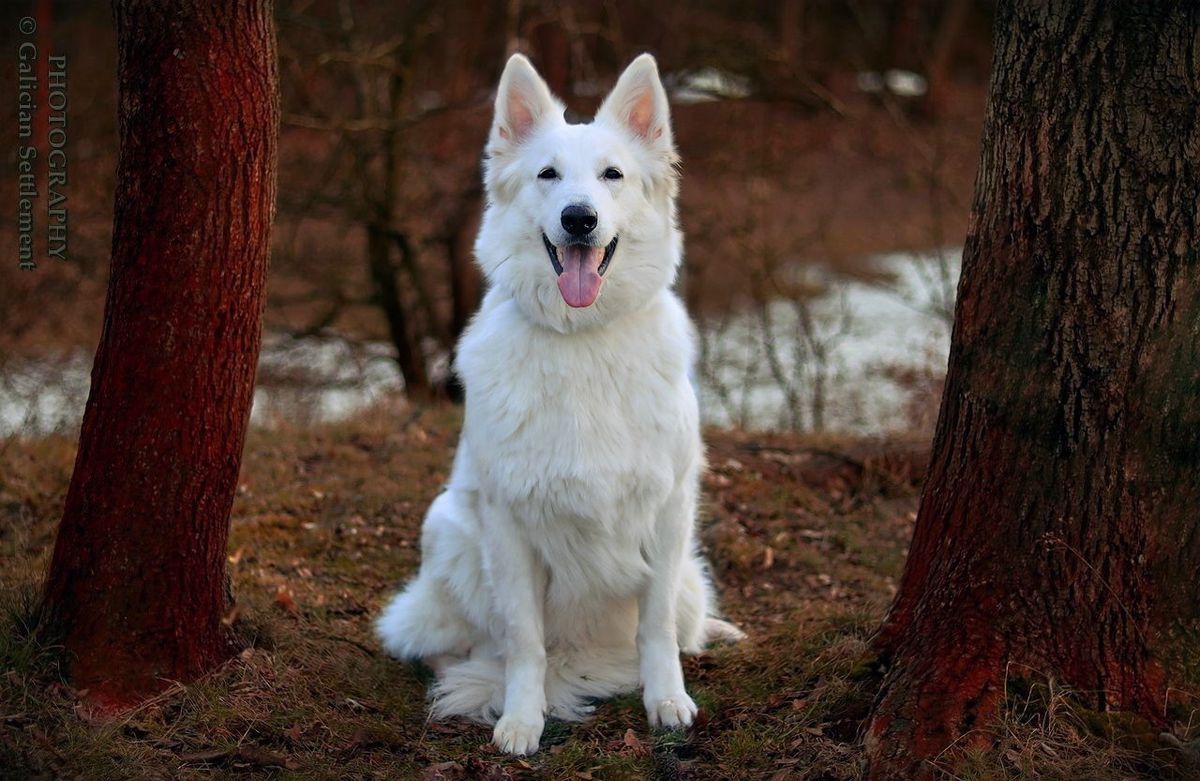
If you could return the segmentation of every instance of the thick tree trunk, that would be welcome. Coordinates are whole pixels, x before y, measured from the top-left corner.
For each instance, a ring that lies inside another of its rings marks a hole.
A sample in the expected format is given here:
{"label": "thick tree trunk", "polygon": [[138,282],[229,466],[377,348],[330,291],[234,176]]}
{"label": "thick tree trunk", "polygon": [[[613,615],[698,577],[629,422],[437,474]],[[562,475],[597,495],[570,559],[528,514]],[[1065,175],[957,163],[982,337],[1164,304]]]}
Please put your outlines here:
{"label": "thick tree trunk", "polygon": [[228,603],[224,569],[228,525],[252,398],[275,189],[275,164],[279,114],[273,11],[270,1],[242,2],[120,0],[114,4],[119,50],[120,158],[116,191],[113,252],[104,327],[95,362],[75,466],[44,592],[46,619],[65,644],[71,677],[102,708],[121,708],[175,681],[194,679],[227,657],[231,648],[220,624]]}
{"label": "thick tree trunk", "polygon": [[896,601],[877,641],[888,671],[865,737],[873,779],[912,779],[930,771],[926,761],[946,749],[988,742],[987,726],[1003,697],[1006,676],[1049,676],[1073,688],[1095,709],[1130,709],[1158,724],[1164,720],[1165,680],[1196,649],[1200,544],[1195,512],[1200,503],[1200,272],[1197,260],[1200,189],[1200,5],[1183,3],[1093,0],[1070,4],[1029,2],[1000,3],[994,66],[980,169],[959,294],[949,370],[932,458],[909,559]]}

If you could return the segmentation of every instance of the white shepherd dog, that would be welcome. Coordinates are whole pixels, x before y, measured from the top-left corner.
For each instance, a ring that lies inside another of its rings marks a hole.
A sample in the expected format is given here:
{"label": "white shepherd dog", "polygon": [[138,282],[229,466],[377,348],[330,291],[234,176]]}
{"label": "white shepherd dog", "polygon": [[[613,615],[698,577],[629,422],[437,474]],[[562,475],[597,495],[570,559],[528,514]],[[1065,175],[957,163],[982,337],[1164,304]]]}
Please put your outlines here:
{"label": "white shepherd dog", "polygon": [[704,464],[696,397],[689,379],[695,335],[682,303],[671,291],[683,248],[676,222],[677,169],[667,100],[653,57],[643,54],[627,68],[591,124],[568,125],[561,105],[525,57],[513,55],[500,80],[486,156],[487,208],[474,251],[488,282],[488,294],[458,347],[456,368],[466,387],[465,420],[449,483],[425,516],[419,574],[385,609],[376,626],[384,647],[396,657],[426,660],[438,674],[431,710],[435,718],[460,716],[495,725],[493,741],[501,750],[519,755],[537,751],[546,715],[578,721],[591,710],[587,701],[633,690],[640,681],[651,726],[689,726],[698,710],[685,689],[679,652],[698,653],[709,640],[741,638],[738,628],[716,618],[712,590],[694,533],[699,478]]}

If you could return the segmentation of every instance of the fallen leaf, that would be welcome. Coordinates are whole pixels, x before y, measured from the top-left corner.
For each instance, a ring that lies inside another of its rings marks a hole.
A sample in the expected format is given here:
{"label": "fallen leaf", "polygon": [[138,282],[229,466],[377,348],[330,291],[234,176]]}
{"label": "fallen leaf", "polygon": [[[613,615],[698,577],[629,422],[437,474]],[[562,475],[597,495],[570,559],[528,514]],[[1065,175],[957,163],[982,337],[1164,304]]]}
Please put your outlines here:
{"label": "fallen leaf", "polygon": [[428,766],[422,771],[421,776],[422,781],[447,781],[454,777],[447,774],[453,772],[460,773],[464,770],[458,762],[448,761]]}
{"label": "fallen leaf", "polygon": [[368,702],[364,702],[351,697],[347,697],[343,700],[350,710],[371,713],[376,713],[380,712],[380,708]]}
{"label": "fallen leaf", "polygon": [[285,584],[281,584],[277,588],[274,598],[275,604],[287,612],[294,614],[299,612],[293,593],[290,587]]}
{"label": "fallen leaf", "polygon": [[179,760],[186,763],[206,763],[229,756],[233,753],[233,750],[228,748],[219,748],[181,754],[178,756]]}
{"label": "fallen leaf", "polygon": [[287,769],[296,769],[296,763],[291,759],[261,747],[250,745],[246,745],[239,748],[234,755],[236,761],[259,767],[279,767]]}
{"label": "fallen leaf", "polygon": [[344,758],[348,758],[352,756],[361,749],[371,744],[371,740],[370,733],[364,728],[360,728],[355,731],[347,745],[341,749],[341,754]]}

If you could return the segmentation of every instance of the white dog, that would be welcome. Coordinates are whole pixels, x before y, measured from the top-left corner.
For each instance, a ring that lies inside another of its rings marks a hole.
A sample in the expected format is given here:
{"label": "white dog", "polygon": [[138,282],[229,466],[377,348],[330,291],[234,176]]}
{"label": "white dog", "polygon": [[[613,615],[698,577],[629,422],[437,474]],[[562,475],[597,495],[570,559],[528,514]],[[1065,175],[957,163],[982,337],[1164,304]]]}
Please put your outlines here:
{"label": "white dog", "polygon": [[474,250],[489,284],[485,301],[459,344],[455,366],[466,387],[465,421],[449,483],[425,516],[419,575],[388,605],[376,625],[384,647],[397,657],[425,659],[439,675],[433,693],[433,717],[463,716],[495,725],[493,742],[506,753],[527,754],[537,750],[546,715],[579,720],[590,710],[586,701],[632,690],[640,681],[651,726],[679,727],[691,724],[697,710],[684,685],[679,651],[698,653],[709,640],[740,638],[740,630],[716,617],[709,580],[693,534],[702,458],[697,401],[688,376],[694,353],[692,325],[671,287],[681,260],[681,237],[676,225],[677,170],[667,101],[653,57],[643,54],[629,66],[590,124],[569,125],[559,104],[525,56],[513,55],[500,80],[484,176],[489,203]]}

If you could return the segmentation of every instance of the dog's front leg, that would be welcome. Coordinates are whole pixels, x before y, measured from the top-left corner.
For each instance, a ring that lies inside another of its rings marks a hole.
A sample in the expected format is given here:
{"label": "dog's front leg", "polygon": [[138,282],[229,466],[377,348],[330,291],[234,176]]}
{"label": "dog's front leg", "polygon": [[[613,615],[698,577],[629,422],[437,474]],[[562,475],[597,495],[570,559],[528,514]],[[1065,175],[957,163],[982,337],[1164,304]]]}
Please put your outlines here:
{"label": "dog's front leg", "polygon": [[657,520],[656,533],[648,558],[651,572],[639,599],[639,615],[637,638],[644,703],[651,726],[678,727],[691,725],[698,709],[685,690],[677,633],[677,605],[679,597],[681,563],[687,552],[695,503],[695,489],[685,485],[675,491]]}
{"label": "dog's front leg", "polygon": [[504,752],[526,756],[537,750],[544,725],[546,661],[543,612],[545,585],[545,575],[511,510],[504,505],[485,503],[483,559],[491,582],[496,616],[500,625],[505,665],[505,691],[503,712],[494,729],[493,743]]}

